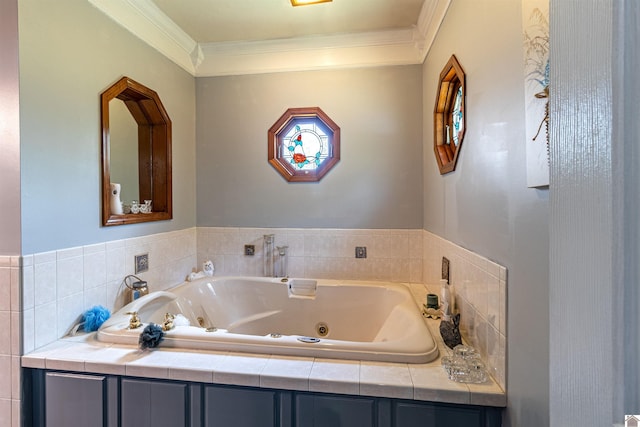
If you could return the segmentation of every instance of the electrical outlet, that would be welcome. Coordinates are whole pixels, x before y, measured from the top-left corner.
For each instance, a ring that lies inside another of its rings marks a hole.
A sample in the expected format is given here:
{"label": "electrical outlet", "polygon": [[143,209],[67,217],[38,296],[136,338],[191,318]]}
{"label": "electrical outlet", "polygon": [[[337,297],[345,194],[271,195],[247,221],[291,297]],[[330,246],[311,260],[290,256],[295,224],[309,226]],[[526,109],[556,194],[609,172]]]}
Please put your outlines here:
{"label": "electrical outlet", "polygon": [[244,255],[247,256],[254,256],[255,254],[255,245],[246,244],[245,246],[244,244]]}
{"label": "electrical outlet", "polygon": [[136,274],[148,271],[149,267],[149,256],[147,252],[146,254],[136,255],[135,258],[135,274]]}
{"label": "electrical outlet", "polygon": [[447,279],[445,280],[449,281],[449,268],[450,264],[449,260],[445,257],[442,257],[441,276],[442,279]]}
{"label": "electrical outlet", "polygon": [[355,249],[355,258],[366,258],[367,256],[367,252],[366,247],[362,246],[356,246]]}

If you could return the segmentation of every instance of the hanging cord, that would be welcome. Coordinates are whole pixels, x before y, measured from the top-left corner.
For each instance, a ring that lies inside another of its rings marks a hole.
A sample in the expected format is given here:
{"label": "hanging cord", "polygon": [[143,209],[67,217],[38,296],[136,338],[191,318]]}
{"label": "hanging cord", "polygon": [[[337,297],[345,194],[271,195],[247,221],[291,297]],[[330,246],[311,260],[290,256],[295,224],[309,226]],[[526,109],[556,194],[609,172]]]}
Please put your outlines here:
{"label": "hanging cord", "polygon": [[[137,276],[133,275],[127,275],[123,280],[123,284],[128,288],[133,291],[138,289],[143,286],[144,286],[148,283]],[[131,283],[131,282],[134,278],[136,281]]]}

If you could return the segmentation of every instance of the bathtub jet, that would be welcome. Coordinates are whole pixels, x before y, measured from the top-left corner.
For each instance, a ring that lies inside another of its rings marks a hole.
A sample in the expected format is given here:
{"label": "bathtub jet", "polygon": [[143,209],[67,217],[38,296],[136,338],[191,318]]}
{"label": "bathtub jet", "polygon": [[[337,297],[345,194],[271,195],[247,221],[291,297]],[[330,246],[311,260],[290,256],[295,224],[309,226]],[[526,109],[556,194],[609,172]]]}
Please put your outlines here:
{"label": "bathtub jet", "polygon": [[100,341],[118,344],[137,345],[140,331],[129,329],[130,313],[136,312],[144,327],[151,323],[162,324],[167,313],[183,315],[189,321],[189,325],[178,325],[166,332],[161,347],[329,358],[410,363],[426,363],[438,357],[437,347],[408,288],[404,284],[381,282],[268,278],[256,277],[209,277],[183,283],[167,291],[157,291],[136,300],[112,315],[96,333]]}

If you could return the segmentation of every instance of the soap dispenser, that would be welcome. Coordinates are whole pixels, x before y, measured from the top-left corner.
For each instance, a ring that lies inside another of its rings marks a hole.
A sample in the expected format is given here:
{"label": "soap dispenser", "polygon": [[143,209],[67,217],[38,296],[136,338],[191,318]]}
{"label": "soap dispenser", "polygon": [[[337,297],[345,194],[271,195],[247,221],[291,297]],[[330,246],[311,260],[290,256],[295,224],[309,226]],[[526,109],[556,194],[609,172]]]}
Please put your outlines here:
{"label": "soap dispenser", "polygon": [[[125,303],[129,303],[139,298],[148,294],[149,290],[147,282],[134,275],[129,275],[124,278],[123,284],[128,288],[125,297]],[[136,280],[131,283],[129,283],[133,280]]]}

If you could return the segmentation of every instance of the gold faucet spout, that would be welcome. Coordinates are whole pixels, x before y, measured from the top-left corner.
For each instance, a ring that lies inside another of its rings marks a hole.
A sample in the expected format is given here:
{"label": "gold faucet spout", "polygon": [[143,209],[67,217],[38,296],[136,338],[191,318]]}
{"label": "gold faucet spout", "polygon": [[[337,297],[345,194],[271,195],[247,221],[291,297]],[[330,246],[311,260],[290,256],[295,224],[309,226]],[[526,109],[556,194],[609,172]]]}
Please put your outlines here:
{"label": "gold faucet spout", "polygon": [[166,313],[162,328],[164,331],[168,331],[174,328],[174,321],[175,317],[174,315],[170,313]]}
{"label": "gold faucet spout", "polygon": [[129,329],[135,329],[141,326],[141,322],[137,312],[133,311],[135,312],[128,312],[125,314],[130,315],[131,315],[131,317],[129,321]]}

